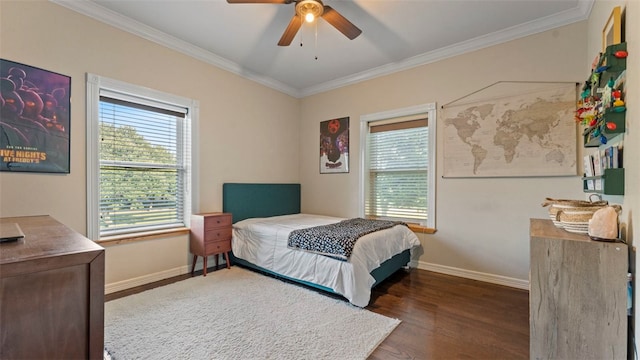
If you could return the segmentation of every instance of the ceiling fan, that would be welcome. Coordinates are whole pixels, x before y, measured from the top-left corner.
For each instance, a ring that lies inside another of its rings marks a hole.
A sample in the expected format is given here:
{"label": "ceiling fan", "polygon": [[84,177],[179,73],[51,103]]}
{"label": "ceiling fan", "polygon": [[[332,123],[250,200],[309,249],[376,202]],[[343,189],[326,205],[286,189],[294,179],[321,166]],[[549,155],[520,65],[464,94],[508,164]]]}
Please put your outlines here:
{"label": "ceiling fan", "polygon": [[295,3],[295,13],[289,24],[283,34],[278,43],[279,46],[288,46],[291,42],[302,25],[303,19],[311,23],[316,17],[321,17],[347,37],[352,40],[361,34],[361,30],[331,7],[327,5],[323,5],[322,1],[318,0],[227,0],[229,4],[248,3],[287,4]]}

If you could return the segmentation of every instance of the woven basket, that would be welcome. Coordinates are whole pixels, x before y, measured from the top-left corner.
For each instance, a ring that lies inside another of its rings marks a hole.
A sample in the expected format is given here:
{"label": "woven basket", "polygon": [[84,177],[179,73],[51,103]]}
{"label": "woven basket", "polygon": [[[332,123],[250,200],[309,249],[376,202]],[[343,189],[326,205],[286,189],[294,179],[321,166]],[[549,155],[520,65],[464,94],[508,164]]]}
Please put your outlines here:
{"label": "woven basket", "polygon": [[[559,221],[563,229],[570,232],[583,234],[587,234],[589,223],[595,212],[603,208],[607,207],[607,205],[602,206],[576,207],[577,208],[558,210],[556,217],[557,221]],[[622,208],[618,205],[611,205],[619,214]]]}
{"label": "woven basket", "polygon": [[[590,219],[595,211],[608,205],[608,201],[604,200],[591,201],[581,200],[559,199],[546,198],[542,205],[544,207],[549,206],[549,217],[557,228],[565,228],[558,216],[559,211],[563,211],[588,208],[588,211],[592,210],[590,216],[587,214],[582,214],[579,219],[583,219],[587,217],[586,222]],[[573,214],[571,218],[578,219],[578,214]],[[584,222],[580,220],[579,223]]]}

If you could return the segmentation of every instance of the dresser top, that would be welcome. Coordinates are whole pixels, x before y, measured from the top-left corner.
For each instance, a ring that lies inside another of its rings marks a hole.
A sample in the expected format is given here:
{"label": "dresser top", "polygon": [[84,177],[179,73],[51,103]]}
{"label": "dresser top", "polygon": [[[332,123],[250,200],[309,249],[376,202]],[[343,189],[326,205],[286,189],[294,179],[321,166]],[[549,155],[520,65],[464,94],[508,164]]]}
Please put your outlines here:
{"label": "dresser top", "polygon": [[12,263],[82,253],[101,252],[105,250],[102,247],[84,236],[61,223],[49,216],[45,215],[41,216],[11,217],[0,218],[0,223],[17,223],[26,237],[16,241],[0,243],[0,265],[7,265]]}
{"label": "dresser top", "polygon": [[566,240],[592,242],[607,244],[625,244],[619,241],[615,242],[604,242],[592,240],[588,235],[569,232],[563,229],[556,227],[550,219],[532,219],[530,221],[530,238],[542,238]]}

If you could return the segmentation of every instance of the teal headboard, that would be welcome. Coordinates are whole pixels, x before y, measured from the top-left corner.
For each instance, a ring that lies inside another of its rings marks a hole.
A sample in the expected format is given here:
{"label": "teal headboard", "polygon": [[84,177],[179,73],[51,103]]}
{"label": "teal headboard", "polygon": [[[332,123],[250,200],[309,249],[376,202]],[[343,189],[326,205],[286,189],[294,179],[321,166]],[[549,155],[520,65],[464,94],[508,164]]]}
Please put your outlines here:
{"label": "teal headboard", "polygon": [[269,184],[265,183],[259,184],[253,183],[223,183],[223,212],[233,213],[233,223],[249,218],[274,216],[300,213],[301,206],[300,195],[300,184]]}

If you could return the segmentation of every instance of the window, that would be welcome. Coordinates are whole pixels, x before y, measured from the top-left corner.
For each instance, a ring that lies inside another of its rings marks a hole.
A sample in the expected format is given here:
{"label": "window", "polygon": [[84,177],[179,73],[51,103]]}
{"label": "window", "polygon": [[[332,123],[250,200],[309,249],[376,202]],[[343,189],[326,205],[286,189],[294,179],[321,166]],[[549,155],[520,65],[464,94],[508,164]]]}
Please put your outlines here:
{"label": "window", "polygon": [[397,220],[435,228],[435,104],[429,104],[420,106],[363,116],[361,120],[361,151],[363,162],[363,169],[361,179],[362,216],[369,218]]}
{"label": "window", "polygon": [[145,231],[185,227],[191,211],[191,181],[192,177],[191,154],[191,125],[197,115],[197,102],[152,90],[89,74],[87,82],[87,101],[88,123],[87,129],[88,235],[95,240],[107,236],[139,233]]}

